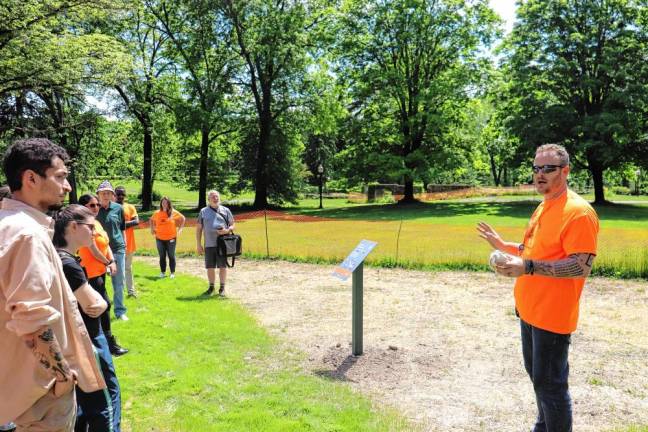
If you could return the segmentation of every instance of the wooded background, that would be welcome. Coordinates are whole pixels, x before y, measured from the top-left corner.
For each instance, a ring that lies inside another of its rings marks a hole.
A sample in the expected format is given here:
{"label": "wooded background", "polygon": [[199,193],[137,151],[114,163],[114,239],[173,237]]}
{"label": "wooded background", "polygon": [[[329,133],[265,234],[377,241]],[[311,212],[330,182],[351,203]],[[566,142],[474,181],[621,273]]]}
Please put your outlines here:
{"label": "wooded background", "polygon": [[295,201],[301,193],[325,181],[329,190],[347,191],[372,182],[404,184],[404,202],[413,200],[414,184],[459,183],[474,185],[515,185],[529,182],[534,147],[547,142],[563,143],[572,154],[573,183],[593,186],[597,204],[605,202],[605,184],[640,192],[648,165],[648,8],[643,0],[527,0],[518,5],[516,22],[511,33],[503,35],[501,20],[484,0],[3,0],[0,4],[0,151],[20,137],[46,136],[63,145],[74,159],[71,165],[72,201],[85,190],[94,190],[99,178],[141,178],[142,209],[150,209],[154,180],[169,180],[196,190],[198,205],[204,206],[206,189],[214,187],[232,194],[253,190],[255,208]]}

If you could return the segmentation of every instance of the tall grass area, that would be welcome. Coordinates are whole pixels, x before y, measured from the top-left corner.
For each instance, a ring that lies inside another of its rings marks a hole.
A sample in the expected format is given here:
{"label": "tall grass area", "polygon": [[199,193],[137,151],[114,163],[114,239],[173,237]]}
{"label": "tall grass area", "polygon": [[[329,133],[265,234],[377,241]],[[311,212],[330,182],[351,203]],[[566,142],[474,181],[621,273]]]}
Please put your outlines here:
{"label": "tall grass area", "polygon": [[301,353],[287,350],[262,329],[250,314],[234,301],[215,297],[206,298],[199,296],[206,288],[204,280],[180,274],[175,280],[155,278],[158,269],[136,263],[134,272],[139,293],[139,299],[126,299],[131,320],[127,323],[115,321],[112,329],[131,353],[114,360],[122,389],[123,431],[278,431],[412,431],[414,427],[395,412],[374,407],[369,399],[353,392],[344,384],[304,373],[299,364]]}
{"label": "tall grass area", "polygon": [[[276,257],[299,261],[336,263],[341,261],[362,238],[375,241],[379,243],[367,260],[369,264],[388,267],[397,266],[416,269],[487,269],[486,263],[491,247],[478,237],[475,226],[478,221],[485,220],[495,227],[504,238],[511,240],[522,239],[525,226],[534,206],[519,204],[463,204],[425,205],[418,209],[399,210],[397,206],[370,206],[333,209],[321,214],[328,216],[336,216],[335,220],[312,222],[298,222],[270,219],[267,226],[268,236],[266,245],[266,226],[263,218],[237,222],[237,230],[243,237],[243,250],[251,257]],[[629,207],[620,209],[599,211],[601,218],[598,253],[593,272],[597,275],[632,278],[648,276],[648,208]],[[178,240],[177,250],[182,253],[195,253],[195,230],[188,226]],[[141,230],[137,233],[138,247],[155,254],[155,240],[147,231]],[[393,216],[403,217],[402,223]],[[366,219],[355,219],[363,215]]]}

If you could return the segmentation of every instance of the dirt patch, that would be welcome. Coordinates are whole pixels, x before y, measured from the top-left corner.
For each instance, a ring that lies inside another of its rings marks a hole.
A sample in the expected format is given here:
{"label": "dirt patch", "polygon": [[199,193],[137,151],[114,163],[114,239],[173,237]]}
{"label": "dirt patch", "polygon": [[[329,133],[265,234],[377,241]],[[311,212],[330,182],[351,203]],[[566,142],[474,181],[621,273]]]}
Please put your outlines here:
{"label": "dirt patch", "polygon": [[[229,274],[227,294],[247,307],[269,331],[285,343],[307,353],[303,368],[311,373],[347,382],[354,388],[402,412],[429,431],[499,431],[530,430],[535,417],[535,404],[532,388],[521,361],[518,321],[513,313],[511,280],[484,273],[442,272],[437,273],[371,268],[365,269],[364,324],[364,355],[354,358],[350,353],[351,331],[351,284],[331,277],[332,266],[241,260]],[[570,359],[575,431],[604,431],[633,424],[648,425],[648,282],[592,278],[585,287],[579,330],[573,335]],[[205,278],[201,261],[197,259],[180,259],[178,269]],[[157,259],[140,259],[155,265]]]}

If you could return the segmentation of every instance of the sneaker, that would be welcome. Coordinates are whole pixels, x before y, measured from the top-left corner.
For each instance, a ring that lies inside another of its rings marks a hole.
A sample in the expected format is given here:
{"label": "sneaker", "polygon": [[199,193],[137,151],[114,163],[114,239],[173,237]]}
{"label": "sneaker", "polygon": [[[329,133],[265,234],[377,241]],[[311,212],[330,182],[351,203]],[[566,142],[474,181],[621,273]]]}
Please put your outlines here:
{"label": "sneaker", "polygon": [[201,295],[206,296],[212,296],[214,292],[214,288],[212,287],[208,287],[210,288]]}
{"label": "sneaker", "polygon": [[128,298],[138,298],[138,296],[136,292],[134,290],[133,292],[129,292],[127,295]]}
{"label": "sneaker", "polygon": [[171,273],[169,277],[170,279],[174,279],[175,278],[175,274],[173,273]]}
{"label": "sneaker", "polygon": [[222,286],[220,287],[218,292],[219,296],[223,297],[225,296],[224,293],[225,289],[224,286]]}
{"label": "sneaker", "polygon": [[126,314],[124,314],[116,318],[119,320],[124,321],[129,321],[129,319]]}
{"label": "sneaker", "polygon": [[161,272],[159,275],[159,278],[164,278],[166,277],[165,273]]}

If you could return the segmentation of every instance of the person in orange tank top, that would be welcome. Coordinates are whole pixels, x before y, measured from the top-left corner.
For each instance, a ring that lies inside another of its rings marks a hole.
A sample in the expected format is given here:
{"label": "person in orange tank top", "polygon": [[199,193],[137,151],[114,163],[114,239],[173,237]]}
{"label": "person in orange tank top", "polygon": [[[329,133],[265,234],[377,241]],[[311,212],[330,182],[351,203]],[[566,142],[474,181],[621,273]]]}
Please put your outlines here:
{"label": "person in orange tank top", "polygon": [[[89,285],[97,291],[104,299],[108,303],[108,308],[104,311],[100,317],[101,324],[103,332],[107,339],[111,354],[114,356],[121,356],[129,351],[117,343],[116,337],[112,334],[111,327],[110,316],[111,302],[106,290],[105,279],[107,272],[114,273],[116,270],[116,265],[113,258],[113,254],[110,248],[108,235],[103,228],[99,221],[95,220],[94,241],[90,247],[81,247],[78,253],[81,260],[81,265],[86,271]],[[79,204],[88,208],[95,217],[98,214],[100,205],[96,196],[89,194],[84,194],[79,199]]]}
{"label": "person in orange tank top", "polygon": [[599,221],[596,213],[589,203],[568,188],[567,181],[570,170],[569,155],[563,146],[548,143],[537,148],[533,166],[533,176],[536,189],[543,197],[543,201],[534,212],[525,232],[522,244],[504,241],[491,226],[481,221],[477,228],[480,236],[496,249],[508,254],[506,261],[496,264],[495,271],[500,275],[516,278],[514,292],[516,311],[520,319],[522,348],[525,368],[533,384],[538,410],[534,431],[567,432],[572,430],[572,406],[568,386],[568,349],[571,339],[571,333],[576,330],[579,312],[579,301],[585,281],[589,275],[597,252],[597,237],[599,229]]}

